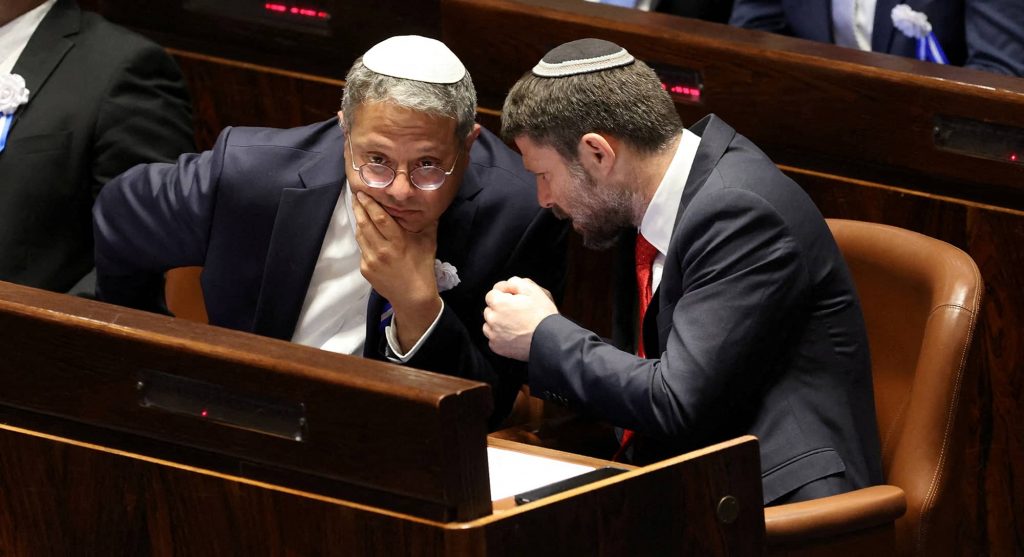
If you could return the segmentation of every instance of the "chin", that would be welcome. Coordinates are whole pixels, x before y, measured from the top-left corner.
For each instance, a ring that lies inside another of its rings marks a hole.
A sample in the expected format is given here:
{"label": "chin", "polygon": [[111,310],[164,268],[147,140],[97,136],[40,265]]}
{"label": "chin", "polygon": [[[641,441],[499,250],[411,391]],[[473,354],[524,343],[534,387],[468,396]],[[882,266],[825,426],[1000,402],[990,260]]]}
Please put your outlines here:
{"label": "chin", "polygon": [[419,222],[410,222],[403,219],[396,219],[396,222],[405,230],[412,233],[418,233],[422,231],[426,227],[423,223]]}

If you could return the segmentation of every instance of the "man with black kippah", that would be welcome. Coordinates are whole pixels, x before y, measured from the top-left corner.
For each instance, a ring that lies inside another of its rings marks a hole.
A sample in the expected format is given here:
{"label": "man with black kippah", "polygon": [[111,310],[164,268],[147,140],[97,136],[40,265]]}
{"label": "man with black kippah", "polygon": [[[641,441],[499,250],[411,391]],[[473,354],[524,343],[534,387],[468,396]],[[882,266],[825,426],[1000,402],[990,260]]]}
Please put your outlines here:
{"label": "man with black kippah", "polygon": [[639,340],[625,352],[559,315],[553,300],[531,280],[516,277],[497,283],[487,297],[484,331],[494,352],[528,362],[530,392],[606,420],[620,428],[620,454],[637,462],[652,461],[747,433],[759,437],[765,504],[776,504],[826,496],[882,482],[882,476],[866,332],[851,277],[824,219],[804,192],[750,142],[713,114],[684,130],[670,98],[651,69],[614,43],[586,38],[553,49],[511,89],[503,110],[503,135],[520,147],[526,168],[536,175],[540,203],[569,219],[589,247],[610,247],[624,230],[635,230],[636,280],[625,299],[640,302],[623,327]]}

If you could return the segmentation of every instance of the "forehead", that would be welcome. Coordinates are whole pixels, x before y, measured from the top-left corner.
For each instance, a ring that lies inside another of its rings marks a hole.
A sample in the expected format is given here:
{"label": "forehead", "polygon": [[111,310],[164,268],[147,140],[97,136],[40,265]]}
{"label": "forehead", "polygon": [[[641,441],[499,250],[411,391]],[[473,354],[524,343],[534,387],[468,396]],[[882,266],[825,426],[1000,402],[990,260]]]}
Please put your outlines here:
{"label": "forehead", "polygon": [[436,147],[445,147],[453,143],[456,123],[454,119],[418,111],[392,104],[375,102],[361,105],[355,108],[355,113],[352,117],[352,126],[351,133],[353,140],[367,147],[374,146],[381,148],[398,145],[405,146],[415,146],[423,148]]}
{"label": "forehead", "polygon": [[519,136],[514,140],[522,155],[524,165],[530,172],[549,172],[565,166],[565,162],[561,156],[553,147],[540,144],[525,136]]}

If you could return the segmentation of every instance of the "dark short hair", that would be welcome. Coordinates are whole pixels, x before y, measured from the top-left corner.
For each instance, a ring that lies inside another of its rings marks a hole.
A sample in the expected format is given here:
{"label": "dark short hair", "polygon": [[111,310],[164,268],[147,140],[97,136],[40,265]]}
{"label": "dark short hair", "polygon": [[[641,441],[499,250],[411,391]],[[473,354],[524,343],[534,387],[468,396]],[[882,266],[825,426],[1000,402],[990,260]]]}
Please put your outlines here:
{"label": "dark short hair", "polygon": [[569,162],[578,161],[577,147],[581,137],[588,132],[605,133],[620,139],[641,152],[654,153],[666,148],[681,132],[683,127],[673,102],[653,70],[640,60],[629,65],[596,72],[553,78],[541,78],[528,71],[512,88],[505,101],[502,116],[502,136],[508,142],[522,135],[541,145],[551,146]]}

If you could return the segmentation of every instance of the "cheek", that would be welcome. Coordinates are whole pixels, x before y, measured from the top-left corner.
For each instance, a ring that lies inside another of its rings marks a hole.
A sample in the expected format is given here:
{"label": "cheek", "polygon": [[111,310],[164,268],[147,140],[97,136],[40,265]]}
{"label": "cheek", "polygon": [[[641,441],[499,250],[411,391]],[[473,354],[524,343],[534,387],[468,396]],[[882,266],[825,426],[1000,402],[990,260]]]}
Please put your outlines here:
{"label": "cheek", "polygon": [[424,199],[424,204],[425,212],[428,213],[431,220],[438,220],[451,204],[457,190],[453,189],[449,190],[443,189],[433,192],[419,192],[422,194],[428,194]]}

